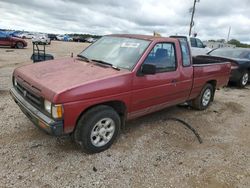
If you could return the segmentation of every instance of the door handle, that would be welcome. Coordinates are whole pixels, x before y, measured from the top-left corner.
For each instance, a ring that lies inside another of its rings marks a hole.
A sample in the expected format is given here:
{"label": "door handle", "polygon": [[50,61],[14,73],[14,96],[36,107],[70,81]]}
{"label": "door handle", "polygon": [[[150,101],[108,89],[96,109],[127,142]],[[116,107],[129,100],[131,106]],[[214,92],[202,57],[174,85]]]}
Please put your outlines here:
{"label": "door handle", "polygon": [[175,87],[177,84],[177,80],[175,79],[174,79],[171,81],[172,85],[173,83]]}

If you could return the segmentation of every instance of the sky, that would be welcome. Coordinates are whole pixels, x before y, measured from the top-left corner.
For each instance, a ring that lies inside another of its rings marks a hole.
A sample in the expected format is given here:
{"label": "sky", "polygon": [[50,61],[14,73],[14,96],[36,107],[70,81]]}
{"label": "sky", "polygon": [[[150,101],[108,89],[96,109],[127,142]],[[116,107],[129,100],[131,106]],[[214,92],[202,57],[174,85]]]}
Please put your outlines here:
{"label": "sky", "polygon": [[[193,4],[194,0],[101,0],[0,0],[0,28],[7,29],[26,30],[35,32],[56,33],[60,34],[69,33],[87,33],[101,35],[117,33],[152,34],[154,30],[164,36],[176,34],[188,34],[191,15],[189,11]],[[197,33],[199,38],[203,40],[214,39],[226,39],[229,31],[229,27],[231,27],[230,39],[234,38],[246,43],[250,43],[250,0],[200,0],[196,5],[196,10],[194,18],[194,23],[193,32]]]}

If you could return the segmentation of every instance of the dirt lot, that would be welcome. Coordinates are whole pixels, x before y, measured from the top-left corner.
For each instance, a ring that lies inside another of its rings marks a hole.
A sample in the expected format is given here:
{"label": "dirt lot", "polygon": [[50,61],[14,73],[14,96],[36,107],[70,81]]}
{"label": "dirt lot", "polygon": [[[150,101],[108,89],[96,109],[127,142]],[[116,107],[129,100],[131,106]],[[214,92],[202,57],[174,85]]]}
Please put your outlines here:
{"label": "dirt lot", "polygon": [[[47,135],[33,126],[9,96],[8,90],[11,86],[11,74],[14,68],[31,62],[30,58],[32,51],[30,44],[27,49],[20,50],[7,48],[0,48],[0,162],[0,187],[179,187],[201,187],[218,188],[235,187],[246,188],[250,187],[250,98],[250,85],[247,89],[225,88],[217,91],[214,102],[206,111],[197,111],[184,107],[173,107],[127,123],[127,127],[122,133],[116,143],[108,150],[99,154],[89,155],[82,153],[71,141],[68,137],[62,138],[57,138]],[[57,58],[71,55],[71,51],[75,55],[88,45],[83,43],[53,42],[46,50]],[[178,117],[190,123],[199,133],[204,142],[200,145],[192,132],[176,122],[163,120],[167,117]]]}

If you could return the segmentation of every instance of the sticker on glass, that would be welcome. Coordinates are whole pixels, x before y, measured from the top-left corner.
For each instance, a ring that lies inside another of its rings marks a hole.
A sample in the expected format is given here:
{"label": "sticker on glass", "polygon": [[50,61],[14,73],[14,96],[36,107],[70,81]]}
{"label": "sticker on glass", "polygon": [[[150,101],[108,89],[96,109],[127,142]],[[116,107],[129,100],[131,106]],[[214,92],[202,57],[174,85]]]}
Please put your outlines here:
{"label": "sticker on glass", "polygon": [[125,42],[121,44],[121,47],[128,48],[138,48],[140,44],[141,43],[139,43]]}

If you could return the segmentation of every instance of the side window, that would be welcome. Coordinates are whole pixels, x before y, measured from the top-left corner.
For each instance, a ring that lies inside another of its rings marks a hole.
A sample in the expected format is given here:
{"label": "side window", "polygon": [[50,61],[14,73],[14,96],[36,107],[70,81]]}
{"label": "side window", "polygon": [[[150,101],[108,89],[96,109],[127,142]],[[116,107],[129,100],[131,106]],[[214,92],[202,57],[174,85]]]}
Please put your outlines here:
{"label": "side window", "polygon": [[190,54],[190,53],[187,41],[184,39],[178,39],[180,40],[180,44],[182,53],[182,56],[183,66],[189,66],[191,65]]}
{"label": "side window", "polygon": [[190,38],[190,42],[192,47],[197,47],[196,39],[194,38]]}
{"label": "side window", "polygon": [[175,49],[174,44],[170,43],[160,43],[156,44],[149,54],[144,63],[149,64],[155,65],[156,66],[156,70],[158,73],[161,72],[175,71],[176,69],[176,60]]}
{"label": "side window", "polygon": [[200,39],[196,39],[197,43],[197,47],[200,48],[204,48],[204,46]]}

